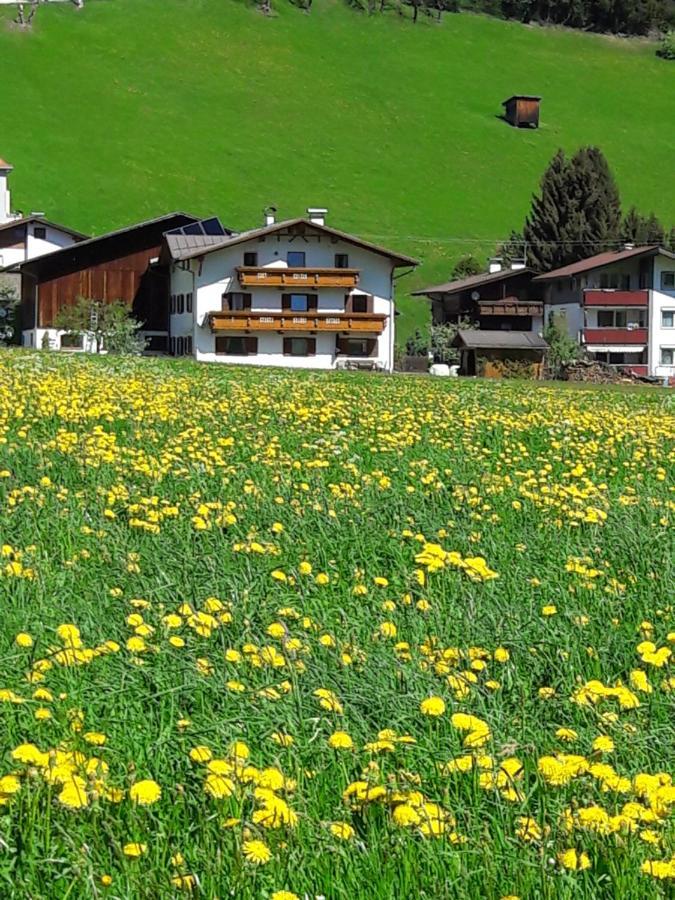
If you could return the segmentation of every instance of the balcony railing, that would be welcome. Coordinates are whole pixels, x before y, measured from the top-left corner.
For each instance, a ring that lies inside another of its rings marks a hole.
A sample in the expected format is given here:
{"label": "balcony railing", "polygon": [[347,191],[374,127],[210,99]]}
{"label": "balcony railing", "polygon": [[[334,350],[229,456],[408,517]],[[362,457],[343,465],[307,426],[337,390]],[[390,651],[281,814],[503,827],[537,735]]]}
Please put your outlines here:
{"label": "balcony railing", "polygon": [[583,331],[584,341],[587,344],[600,345],[643,345],[647,343],[648,337],[648,330],[645,328],[585,328]]}
{"label": "balcony railing", "polygon": [[342,332],[377,335],[383,332],[387,318],[385,314],[361,313],[319,313],[315,312],[301,313],[291,311],[263,312],[245,310],[214,312],[209,315],[209,324],[212,331],[285,332]]}
{"label": "balcony railing", "polygon": [[648,290],[629,291],[623,290],[599,289],[586,289],[584,292],[584,304],[587,306],[616,307],[647,307],[649,300],[649,294]]}
{"label": "balcony railing", "polygon": [[359,282],[359,269],[290,267],[286,268],[264,267],[242,267],[236,269],[240,285],[247,288],[256,287],[267,287],[286,288],[300,292],[305,288],[335,288],[350,289],[356,287]]}
{"label": "balcony railing", "polygon": [[543,315],[543,302],[539,301],[519,301],[515,298],[506,298],[502,300],[482,301],[477,302],[480,316],[509,316],[538,317]]}

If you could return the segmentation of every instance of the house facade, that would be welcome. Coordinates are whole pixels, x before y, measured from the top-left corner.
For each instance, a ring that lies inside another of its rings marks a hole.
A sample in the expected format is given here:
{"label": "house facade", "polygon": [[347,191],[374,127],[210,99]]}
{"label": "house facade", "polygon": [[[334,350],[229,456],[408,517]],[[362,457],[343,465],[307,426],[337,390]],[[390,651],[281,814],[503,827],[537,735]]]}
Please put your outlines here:
{"label": "house facade", "polygon": [[191,355],[201,361],[320,369],[355,367],[392,371],[394,360],[394,274],[397,268],[417,266],[416,260],[329,227],[325,222],[325,209],[309,209],[307,217],[277,222],[267,213],[264,227],[247,232],[225,234],[219,241],[208,235],[185,234],[186,228],[165,235],[162,259],[169,265],[169,351],[175,355]]}
{"label": "house facade", "polygon": [[541,377],[543,355],[547,347],[541,333],[544,326],[542,288],[534,283],[535,273],[520,262],[514,262],[510,267],[504,268],[500,258],[490,260],[489,271],[416,291],[413,296],[426,296],[431,300],[432,320],[435,325],[450,324],[461,326],[454,344],[459,349],[460,373],[464,375],[484,375],[497,378],[510,365],[518,364],[524,371],[527,366],[534,377]]}
{"label": "house facade", "polygon": [[628,245],[621,250],[603,253],[536,277],[533,281],[543,289],[547,321],[554,314],[563,323],[569,335],[579,342],[589,356],[615,367],[628,369],[636,374],[663,377],[675,377],[675,254],[657,246],[636,247]]}

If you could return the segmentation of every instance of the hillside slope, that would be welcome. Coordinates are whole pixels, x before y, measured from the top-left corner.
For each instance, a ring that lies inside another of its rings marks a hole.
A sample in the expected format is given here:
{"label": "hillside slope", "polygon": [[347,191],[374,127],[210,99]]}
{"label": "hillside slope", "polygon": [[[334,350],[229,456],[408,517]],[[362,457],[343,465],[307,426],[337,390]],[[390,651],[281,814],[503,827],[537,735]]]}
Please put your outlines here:
{"label": "hillside slope", "polygon": [[[418,255],[425,263],[415,275],[401,281],[401,292],[446,276],[455,257],[473,248],[485,249],[520,224],[545,165],[559,145],[570,151],[587,142],[602,146],[617,176],[625,203],[675,220],[673,197],[665,178],[675,156],[673,64],[654,57],[651,45],[520,25],[469,15],[446,16],[442,25],[412,24],[393,17],[365,18],[336,2],[318,3],[309,16],[284,3],[271,20],[233,0],[91,0],[80,14],[67,5],[41,8],[32,34],[9,28],[10,11],[0,12],[0,71],[3,87],[0,154],[14,163],[14,201],[19,209],[46,209],[50,216],[87,232],[97,232],[173,208],[220,215],[231,227],[249,227],[259,222],[263,205],[274,203],[282,215],[295,215],[311,204],[328,204],[330,223]],[[543,94],[541,130],[532,132],[513,130],[498,118],[501,99],[519,91]],[[425,313],[422,303],[401,298],[400,337]]]}

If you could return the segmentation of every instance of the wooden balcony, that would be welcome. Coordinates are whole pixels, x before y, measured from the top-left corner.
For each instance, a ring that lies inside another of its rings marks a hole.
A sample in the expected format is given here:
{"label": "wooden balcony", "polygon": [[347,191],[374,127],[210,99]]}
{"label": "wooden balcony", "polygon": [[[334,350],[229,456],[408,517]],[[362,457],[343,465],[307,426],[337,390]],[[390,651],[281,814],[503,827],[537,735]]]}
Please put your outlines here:
{"label": "wooden balcony", "polygon": [[209,324],[212,332],[277,332],[281,333],[302,332],[325,332],[379,335],[383,332],[387,316],[383,314],[363,313],[332,313],[318,312],[300,313],[289,311],[263,312],[245,310],[214,312],[209,315]]}
{"label": "wooden balcony", "polygon": [[299,292],[306,288],[337,288],[349,290],[357,286],[359,282],[359,270],[354,269],[328,268],[303,268],[247,267],[241,266],[236,269],[241,288],[268,287],[288,289]]}
{"label": "wooden balcony", "polygon": [[543,315],[543,302],[539,301],[521,301],[514,297],[508,297],[501,300],[482,300],[478,302],[478,308],[480,316],[494,316],[539,317]]}
{"label": "wooden balcony", "polygon": [[645,328],[584,328],[583,333],[585,343],[591,345],[646,345],[648,338],[648,330]]}
{"label": "wooden balcony", "polygon": [[631,307],[636,308],[643,307],[647,307],[649,302],[649,294],[648,290],[631,291],[604,289],[586,289],[583,293],[585,306],[590,306],[597,307],[597,306],[610,308],[615,307]]}

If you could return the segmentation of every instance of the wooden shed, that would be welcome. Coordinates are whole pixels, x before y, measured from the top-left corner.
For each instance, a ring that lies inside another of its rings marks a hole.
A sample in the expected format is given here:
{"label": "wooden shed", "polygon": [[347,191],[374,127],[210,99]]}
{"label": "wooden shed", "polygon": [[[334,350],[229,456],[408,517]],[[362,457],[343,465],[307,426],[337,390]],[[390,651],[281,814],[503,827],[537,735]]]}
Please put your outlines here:
{"label": "wooden shed", "polygon": [[538,128],[539,124],[540,107],[541,97],[532,95],[514,95],[501,103],[504,108],[504,117],[508,123],[515,127],[531,127]]}
{"label": "wooden shed", "polygon": [[545,352],[548,348],[547,342],[538,334],[528,332],[492,330],[459,329],[452,345],[460,350],[460,374],[465,375],[499,378],[509,373],[517,373],[522,377],[541,378],[543,374],[543,365]]}

